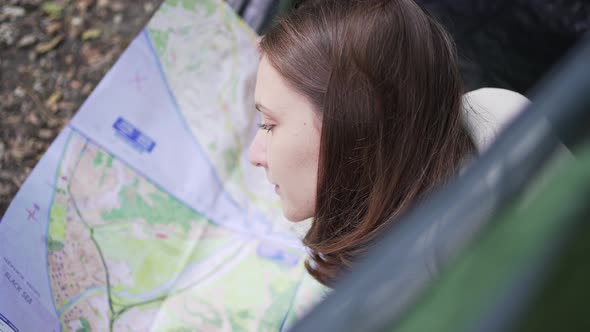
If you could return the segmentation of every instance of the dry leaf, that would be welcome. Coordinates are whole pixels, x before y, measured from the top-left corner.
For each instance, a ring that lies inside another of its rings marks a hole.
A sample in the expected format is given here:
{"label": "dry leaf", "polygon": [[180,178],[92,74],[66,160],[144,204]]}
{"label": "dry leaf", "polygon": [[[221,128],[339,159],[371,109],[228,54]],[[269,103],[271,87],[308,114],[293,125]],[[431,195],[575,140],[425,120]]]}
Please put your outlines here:
{"label": "dry leaf", "polygon": [[75,110],[77,105],[76,104],[72,102],[67,102],[63,101],[58,103],[58,109],[69,112],[71,112]]}
{"label": "dry leaf", "polygon": [[48,98],[45,104],[48,108],[55,112],[56,110],[57,112],[57,104],[62,97],[62,92],[58,90],[57,90]]}
{"label": "dry leaf", "polygon": [[63,39],[63,35],[58,35],[51,40],[47,42],[36,45],[38,46],[34,50],[39,54],[43,54],[48,52],[56,47]]}
{"label": "dry leaf", "polygon": [[75,89],[73,90],[78,90],[80,89],[82,85],[80,81],[76,80],[72,80],[71,82],[70,80],[70,88]]}
{"label": "dry leaf", "polygon": [[26,122],[32,124],[36,126],[39,126],[40,124],[40,120],[36,114],[34,113],[30,113],[26,116],[25,121]]}
{"label": "dry leaf", "polygon": [[45,26],[45,32],[50,35],[54,34],[56,32],[62,28],[62,23],[60,22],[51,22],[46,28]]}
{"label": "dry leaf", "polygon": [[61,120],[55,117],[49,117],[49,119],[47,121],[47,126],[51,128],[56,128],[62,126],[62,121],[64,120]]}
{"label": "dry leaf", "polygon": [[2,12],[0,17],[7,17],[11,19],[15,19],[24,16],[26,13],[25,9],[21,7],[15,6],[7,5],[1,9]]}
{"label": "dry leaf", "polygon": [[92,84],[89,82],[84,85],[82,89],[82,94],[84,95],[88,95],[93,89],[93,84]]}
{"label": "dry leaf", "polygon": [[81,36],[82,41],[85,41],[98,38],[101,34],[103,32],[99,29],[97,28],[93,28],[87,30],[82,33],[82,38]]}
{"label": "dry leaf", "polygon": [[93,48],[89,43],[83,45],[80,51],[81,54],[85,60],[85,62],[91,66],[95,65],[96,64],[104,57],[101,53],[97,48]]}
{"label": "dry leaf", "polygon": [[12,147],[10,151],[9,151],[11,156],[14,161],[19,162],[26,156],[27,152],[27,147],[19,145],[20,146],[16,146]]}
{"label": "dry leaf", "polygon": [[42,11],[50,17],[54,19],[59,18],[62,12],[64,7],[63,4],[56,3],[56,2],[49,1],[44,3],[41,7]]}
{"label": "dry leaf", "polygon": [[54,134],[55,133],[51,130],[46,128],[42,128],[44,129],[40,129],[38,133],[38,136],[43,139],[49,139],[53,138]]}
{"label": "dry leaf", "polygon": [[22,117],[19,115],[12,115],[10,116],[4,117],[2,120],[2,124],[5,126],[9,127],[22,123]]}
{"label": "dry leaf", "polygon": [[85,12],[88,8],[94,1],[95,0],[78,0],[76,4],[76,8],[77,7],[79,11]]}
{"label": "dry leaf", "polygon": [[36,42],[36,38],[34,35],[30,34],[28,34],[21,38],[19,42],[17,43],[17,47],[20,48],[27,47],[35,43]]}
{"label": "dry leaf", "polygon": [[98,0],[97,5],[98,8],[104,8],[108,6],[109,6],[109,2],[111,1],[108,0]]}

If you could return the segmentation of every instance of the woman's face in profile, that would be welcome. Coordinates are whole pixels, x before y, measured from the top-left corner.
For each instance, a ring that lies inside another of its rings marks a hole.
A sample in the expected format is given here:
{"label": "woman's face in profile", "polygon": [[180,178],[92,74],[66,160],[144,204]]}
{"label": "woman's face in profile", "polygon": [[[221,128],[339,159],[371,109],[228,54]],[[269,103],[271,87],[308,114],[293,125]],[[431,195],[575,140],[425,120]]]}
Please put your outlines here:
{"label": "woman's face in profile", "polygon": [[320,142],[321,120],[307,99],[295,91],[263,56],[259,64],[255,92],[256,109],[261,113],[260,127],[249,149],[249,160],[253,165],[264,168],[268,179],[275,187],[276,191],[280,198],[284,215],[291,221],[300,221],[313,216],[315,209],[319,150]]}

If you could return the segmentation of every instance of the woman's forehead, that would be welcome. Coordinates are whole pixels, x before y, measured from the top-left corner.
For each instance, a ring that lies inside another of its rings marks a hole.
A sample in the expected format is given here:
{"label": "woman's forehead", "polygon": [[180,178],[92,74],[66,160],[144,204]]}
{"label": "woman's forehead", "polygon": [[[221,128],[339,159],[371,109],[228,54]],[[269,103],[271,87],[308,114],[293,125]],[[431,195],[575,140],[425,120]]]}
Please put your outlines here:
{"label": "woman's forehead", "polygon": [[284,94],[289,94],[289,87],[285,84],[284,80],[281,76],[265,57],[262,57],[259,63],[256,80],[255,95],[255,99],[256,103],[266,105],[269,101],[268,99],[273,100],[277,93]]}
{"label": "woman's forehead", "polygon": [[279,73],[264,56],[259,64],[255,90],[255,101],[256,105],[262,106],[261,112],[265,109],[268,111],[277,113],[284,109],[291,108],[302,103],[304,98],[291,87],[287,83],[283,77]]}
{"label": "woman's forehead", "polygon": [[312,122],[317,128],[319,125],[319,117],[313,106],[309,100],[290,85],[271,64],[264,56],[259,63],[255,92],[255,103],[258,109],[263,113],[268,116],[276,118],[295,117],[299,118],[306,122]]}

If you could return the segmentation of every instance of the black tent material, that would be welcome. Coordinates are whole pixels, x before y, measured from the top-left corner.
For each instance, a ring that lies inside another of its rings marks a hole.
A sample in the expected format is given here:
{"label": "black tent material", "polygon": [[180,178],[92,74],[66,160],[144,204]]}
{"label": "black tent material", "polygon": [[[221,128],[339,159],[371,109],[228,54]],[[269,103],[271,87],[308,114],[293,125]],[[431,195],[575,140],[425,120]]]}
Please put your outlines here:
{"label": "black tent material", "polygon": [[457,44],[461,58],[461,70],[469,91],[483,86],[501,87],[529,95],[530,90],[549,68],[556,64],[561,57],[582,38],[584,34],[590,32],[590,2],[585,0],[416,0],[420,4],[438,17],[451,33]]}
{"label": "black tent material", "polygon": [[259,34],[263,34],[264,32],[272,23],[273,18],[279,13],[291,6],[291,1],[271,0],[225,0],[244,21],[254,30]]}
{"label": "black tent material", "polygon": [[535,177],[554,153],[562,141],[573,147],[587,138],[590,127],[590,39],[585,41],[568,56],[558,68],[552,72],[534,92],[533,105],[518,118],[477,162],[461,176],[434,194],[404,217],[394,230],[385,236],[371,251],[368,257],[337,285],[334,291],[307,316],[294,327],[293,331],[379,331],[402,318],[440,270],[487,224],[491,216],[516,198],[534,181]]}
{"label": "black tent material", "polygon": [[[551,67],[590,30],[590,2],[582,0],[501,0],[494,1],[484,0],[416,0],[417,3],[437,17],[451,33],[459,49],[461,71],[468,91],[487,86],[506,88],[529,96],[531,89],[545,73]],[[276,14],[289,10],[298,4],[310,0],[226,0],[258,34],[263,34]]]}

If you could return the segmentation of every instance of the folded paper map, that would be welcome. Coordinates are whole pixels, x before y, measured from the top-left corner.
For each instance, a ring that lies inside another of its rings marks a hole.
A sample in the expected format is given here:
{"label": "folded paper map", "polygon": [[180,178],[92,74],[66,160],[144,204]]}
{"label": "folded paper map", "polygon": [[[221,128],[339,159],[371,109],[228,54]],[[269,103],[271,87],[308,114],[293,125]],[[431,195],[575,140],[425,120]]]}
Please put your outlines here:
{"label": "folded paper map", "polygon": [[130,45],[54,142],[21,188],[0,223],[0,331],[277,331],[286,329],[323,296],[325,290],[307,274],[303,264],[307,254],[300,240],[306,225],[290,223],[283,218],[277,197],[262,170],[251,166],[247,159],[247,149],[256,129],[257,115],[253,107],[253,90],[257,63],[256,36],[224,2],[211,0],[169,0],[164,2],[146,27]]}

